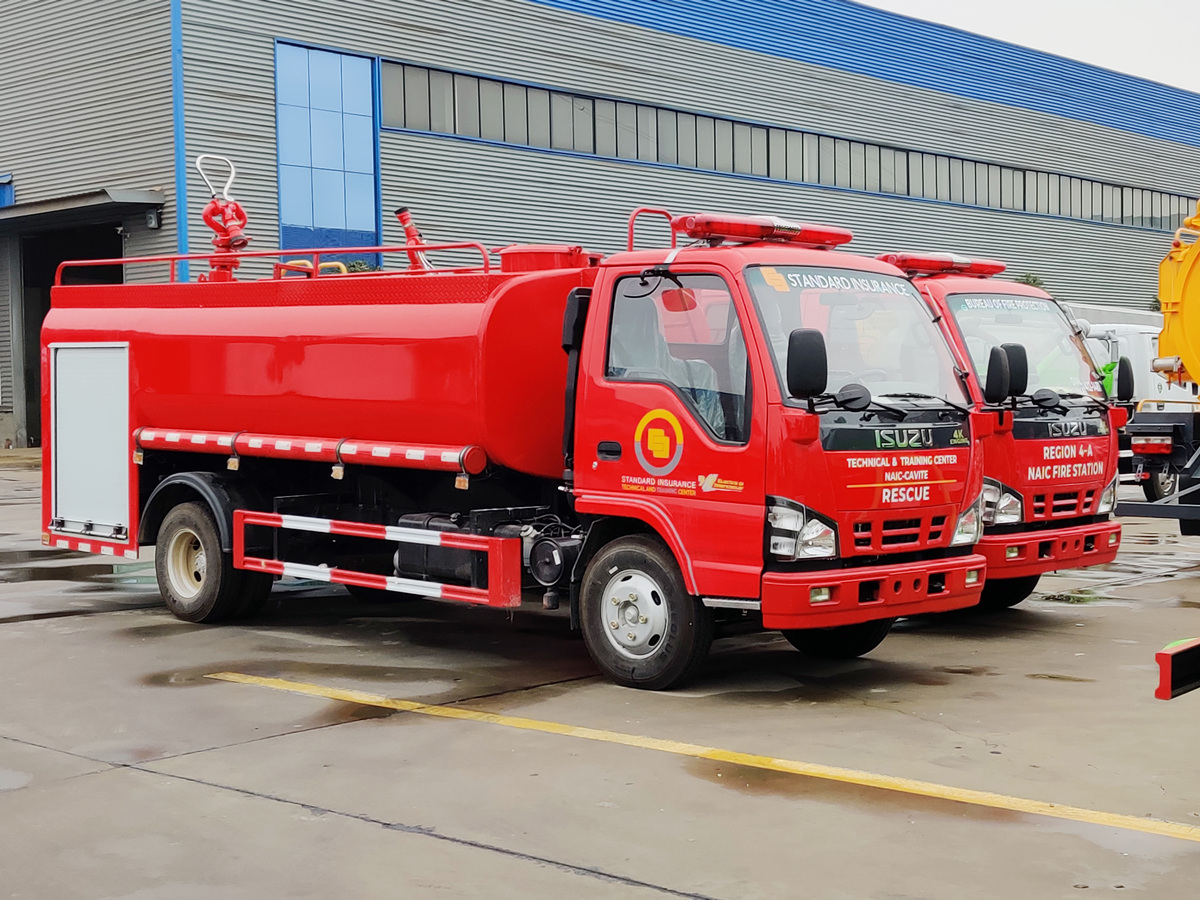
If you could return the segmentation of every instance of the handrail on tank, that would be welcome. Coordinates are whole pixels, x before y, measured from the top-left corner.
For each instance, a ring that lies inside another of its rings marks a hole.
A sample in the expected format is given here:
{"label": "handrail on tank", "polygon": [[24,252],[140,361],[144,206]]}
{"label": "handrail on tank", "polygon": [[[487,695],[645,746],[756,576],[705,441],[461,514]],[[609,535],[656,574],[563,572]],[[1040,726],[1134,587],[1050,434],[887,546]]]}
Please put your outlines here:
{"label": "handrail on tank", "polygon": [[[628,227],[627,250],[634,251],[635,226],[637,218],[642,215],[649,215],[660,216],[666,219],[670,225],[673,221],[673,216],[669,211],[657,208],[641,207],[633,211],[629,218]],[[676,248],[677,235],[675,229],[671,227],[671,247]]]}
{"label": "handrail on tank", "polygon": [[[56,269],[54,285],[61,286],[63,271],[68,268],[166,263],[170,264],[170,283],[177,283],[177,263],[185,261],[223,261],[261,258],[310,257],[315,274],[309,277],[342,277],[338,275],[320,274],[321,256],[374,253],[406,253],[413,248],[410,244],[367,247],[342,247],[311,249],[242,251],[234,253],[207,253],[63,261]],[[460,242],[434,245],[420,245],[423,252],[471,249],[479,251],[483,261],[480,266],[451,266],[420,270],[412,274],[425,274],[451,271],[492,273],[489,250],[480,242]],[[364,273],[388,276],[410,274],[407,270],[382,270],[378,272]]]}

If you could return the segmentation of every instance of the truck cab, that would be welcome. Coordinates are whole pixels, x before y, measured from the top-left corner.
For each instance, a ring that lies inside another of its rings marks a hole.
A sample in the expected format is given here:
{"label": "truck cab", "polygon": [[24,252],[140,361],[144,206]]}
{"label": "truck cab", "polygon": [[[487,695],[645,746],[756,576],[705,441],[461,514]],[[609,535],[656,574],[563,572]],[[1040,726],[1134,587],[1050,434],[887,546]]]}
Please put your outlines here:
{"label": "truck cab", "polygon": [[[890,253],[878,257],[906,271],[934,312],[957,355],[976,409],[996,417],[995,429],[982,440],[985,479],[984,536],[977,549],[988,559],[988,580],[980,605],[990,608],[1008,608],[1028,598],[1045,572],[1108,563],[1116,557],[1122,530],[1113,517],[1118,479],[1118,429],[1124,425],[1127,411],[1114,405],[1086,348],[1085,336],[1055,299],[1038,287],[993,279],[1006,268],[1002,262],[943,254]],[[1009,400],[990,406],[983,396],[993,349],[1005,349],[1012,381]],[[1122,365],[1123,381],[1132,375],[1127,360]]]}
{"label": "truck cab", "polygon": [[[977,603],[986,570],[973,548],[981,529],[982,465],[972,437],[991,418],[973,413],[949,347],[915,289],[899,270],[882,262],[835,251],[849,232],[758,217],[708,215],[672,219],[672,247],[615,254],[602,262],[591,292],[580,349],[571,471],[575,510],[584,518],[643,523],[670,549],[682,589],[711,611],[751,610],[803,651],[826,656],[855,656],[876,646],[896,617],[968,607]],[[668,574],[640,569],[627,556],[615,567],[602,550],[582,578],[580,616],[593,656],[630,679],[652,652],[656,610],[638,599]],[[620,586],[625,577],[646,588],[628,593]]]}

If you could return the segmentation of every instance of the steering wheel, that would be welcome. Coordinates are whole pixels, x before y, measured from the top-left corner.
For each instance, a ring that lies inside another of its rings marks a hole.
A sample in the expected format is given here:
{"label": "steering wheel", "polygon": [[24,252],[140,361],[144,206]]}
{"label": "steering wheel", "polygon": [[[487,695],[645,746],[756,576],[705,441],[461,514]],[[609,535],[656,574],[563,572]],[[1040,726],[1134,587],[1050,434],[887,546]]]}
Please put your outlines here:
{"label": "steering wheel", "polygon": [[[888,372],[881,368],[872,368],[856,372],[852,372],[848,370],[830,370],[828,375],[845,375],[844,383],[848,383],[851,381],[866,382],[870,380],[885,380],[890,377]],[[832,382],[837,380],[831,377],[830,380]]]}

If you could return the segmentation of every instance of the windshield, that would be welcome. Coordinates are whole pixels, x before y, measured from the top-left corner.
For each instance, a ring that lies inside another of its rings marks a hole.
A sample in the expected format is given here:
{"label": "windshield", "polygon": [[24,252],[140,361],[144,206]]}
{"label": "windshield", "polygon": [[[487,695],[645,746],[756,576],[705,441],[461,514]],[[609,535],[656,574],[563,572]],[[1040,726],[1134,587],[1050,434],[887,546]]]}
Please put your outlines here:
{"label": "windshield", "polygon": [[1007,343],[1023,344],[1026,350],[1029,368],[1028,394],[1045,387],[1061,393],[1079,393],[1103,400],[1105,395],[1101,381],[1086,350],[1083,339],[1074,331],[1060,307],[1050,299],[1008,295],[958,294],[947,297],[947,304],[957,324],[980,380],[986,381],[990,348]]}
{"label": "windshield", "polygon": [[790,333],[796,329],[816,329],[824,335],[829,369],[828,390],[833,393],[850,383],[863,384],[877,397],[899,394],[924,394],[961,404],[966,400],[948,348],[915,288],[905,279],[896,276],[838,268],[786,266],[750,266],[745,275],[766,334],[782,387],[786,385],[786,359]]}

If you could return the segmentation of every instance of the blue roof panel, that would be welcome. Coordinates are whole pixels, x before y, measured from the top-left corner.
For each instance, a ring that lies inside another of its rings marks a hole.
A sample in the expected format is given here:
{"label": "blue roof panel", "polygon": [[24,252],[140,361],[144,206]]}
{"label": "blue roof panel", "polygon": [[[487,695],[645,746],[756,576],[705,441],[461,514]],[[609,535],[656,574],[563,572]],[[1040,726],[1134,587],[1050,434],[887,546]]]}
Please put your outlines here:
{"label": "blue roof panel", "polygon": [[1200,147],[1200,95],[1195,93],[971,33],[842,0],[740,0],[715,3],[700,0],[532,0],[544,6],[631,24],[719,44],[944,92],[1094,123],[1120,130]]}

